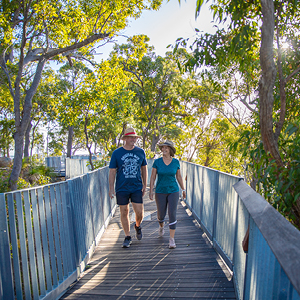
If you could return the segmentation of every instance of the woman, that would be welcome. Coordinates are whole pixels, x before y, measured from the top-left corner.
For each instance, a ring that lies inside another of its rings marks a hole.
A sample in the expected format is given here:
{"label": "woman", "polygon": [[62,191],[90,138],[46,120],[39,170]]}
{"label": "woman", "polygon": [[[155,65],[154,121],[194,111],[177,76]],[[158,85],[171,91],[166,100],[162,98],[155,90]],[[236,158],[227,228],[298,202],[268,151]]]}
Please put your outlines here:
{"label": "woman", "polygon": [[154,161],[150,181],[150,192],[149,196],[150,200],[153,200],[153,189],[157,174],[158,178],[156,186],[155,197],[157,208],[157,214],[159,225],[159,235],[163,237],[164,231],[164,221],[167,209],[168,209],[170,238],[169,239],[169,248],[172,249],[176,248],[175,239],[174,239],[177,220],[176,216],[179,197],[179,184],[182,190],[183,198],[185,198],[186,194],[180,170],[180,164],[178,160],[174,158],[176,151],[173,142],[167,140],[162,144],[158,145],[161,151],[163,156]]}

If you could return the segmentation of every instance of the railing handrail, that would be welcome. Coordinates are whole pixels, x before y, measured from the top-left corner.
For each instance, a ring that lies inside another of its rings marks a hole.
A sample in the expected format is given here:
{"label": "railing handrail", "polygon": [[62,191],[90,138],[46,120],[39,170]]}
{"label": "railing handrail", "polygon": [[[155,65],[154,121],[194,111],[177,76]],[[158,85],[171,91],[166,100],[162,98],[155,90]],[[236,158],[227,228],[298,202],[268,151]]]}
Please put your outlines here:
{"label": "railing handrail", "polygon": [[113,214],[116,207],[115,199],[111,200],[108,195],[108,169],[105,167],[63,182],[0,194],[0,299],[42,299],[58,299],[73,282],[77,280],[87,264],[109,221]]}
{"label": "railing handrail", "polygon": [[276,258],[294,287],[300,295],[300,232],[259,194],[255,191],[243,181],[241,181],[233,185],[240,198],[243,202],[253,220],[274,254]]}
{"label": "railing handrail", "polygon": [[[33,290],[34,298],[57,299],[83,270],[101,237],[116,206],[115,200],[111,200],[108,195],[108,167],[105,167],[63,182],[8,193],[0,194],[0,298],[14,299],[15,293],[29,295]],[[217,251],[232,271],[237,298],[242,300],[251,299],[279,299],[286,292],[286,299],[300,300],[300,233],[259,195],[255,192],[239,177],[191,163],[180,161],[182,176],[186,181],[186,203]],[[249,227],[250,228],[248,253],[243,252],[242,241]],[[153,160],[148,160],[148,172],[150,173]],[[34,245],[26,241],[26,238],[36,240]],[[31,286],[20,282],[31,282]],[[59,244],[66,248],[58,249]],[[14,263],[10,262],[13,254]],[[62,263],[55,263],[58,258]],[[41,253],[35,253],[39,248]],[[29,269],[34,271],[26,273]],[[13,224],[18,221],[18,226]],[[41,290],[42,294],[36,295]],[[37,267],[38,272],[34,272]]]}
{"label": "railing handrail", "polygon": [[[233,277],[237,299],[261,299],[265,300],[284,299],[300,300],[300,232],[265,200],[248,186],[241,178],[188,162],[181,162],[182,176],[187,179],[186,185],[187,191],[186,203],[210,240],[213,246],[226,263],[233,273]],[[248,228],[250,232],[248,252],[244,251],[243,244]],[[264,217],[266,217],[270,224],[272,218],[275,226],[268,224]],[[278,242],[286,234],[291,236],[285,238]]]}

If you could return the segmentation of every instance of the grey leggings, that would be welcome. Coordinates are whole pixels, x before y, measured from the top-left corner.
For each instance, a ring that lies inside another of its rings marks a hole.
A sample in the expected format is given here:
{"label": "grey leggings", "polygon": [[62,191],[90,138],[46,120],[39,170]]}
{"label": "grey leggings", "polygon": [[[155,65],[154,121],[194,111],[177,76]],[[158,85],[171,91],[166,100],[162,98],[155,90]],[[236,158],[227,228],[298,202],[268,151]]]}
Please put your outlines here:
{"label": "grey leggings", "polygon": [[167,209],[168,207],[169,224],[169,228],[172,229],[176,229],[177,217],[176,219],[178,201],[179,199],[179,192],[174,192],[176,193],[165,194],[161,193],[157,193],[156,192],[155,197],[157,208],[157,214],[158,222],[160,223],[164,223],[165,216],[166,216]]}

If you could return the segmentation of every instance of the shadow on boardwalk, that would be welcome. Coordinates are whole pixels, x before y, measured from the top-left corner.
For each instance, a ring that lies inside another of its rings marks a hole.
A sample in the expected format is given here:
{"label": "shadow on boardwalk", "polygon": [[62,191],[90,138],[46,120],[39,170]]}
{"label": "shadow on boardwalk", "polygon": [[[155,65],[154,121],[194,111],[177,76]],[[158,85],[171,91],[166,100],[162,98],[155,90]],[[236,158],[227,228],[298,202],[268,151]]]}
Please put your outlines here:
{"label": "shadow on boardwalk", "polygon": [[[236,299],[231,275],[206,238],[198,224],[193,218],[183,202],[178,204],[178,220],[175,238],[177,249],[168,249],[168,225],[165,226],[165,237],[158,237],[158,227],[155,202],[149,200],[148,193],[144,199],[145,205],[145,217],[142,225],[143,239],[139,241],[135,239],[134,222],[131,222],[131,233],[133,240],[131,247],[125,249],[121,247],[124,237],[119,217],[119,208],[98,245],[87,270],[83,273],[81,278],[61,299],[175,299]],[[131,210],[131,221],[135,220]]]}

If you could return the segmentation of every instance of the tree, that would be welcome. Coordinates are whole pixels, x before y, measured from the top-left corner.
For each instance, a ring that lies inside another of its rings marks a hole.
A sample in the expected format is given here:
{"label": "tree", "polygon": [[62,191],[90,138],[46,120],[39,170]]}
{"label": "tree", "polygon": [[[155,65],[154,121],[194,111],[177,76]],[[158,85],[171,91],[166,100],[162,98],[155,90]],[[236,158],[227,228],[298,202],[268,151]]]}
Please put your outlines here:
{"label": "tree", "polygon": [[82,83],[88,75],[92,73],[92,70],[87,67],[84,63],[80,62],[73,62],[72,65],[68,63],[63,66],[59,69],[59,76],[61,80],[57,83],[57,88],[61,90],[58,96],[61,100],[58,106],[59,108],[59,118],[61,125],[68,129],[67,150],[67,157],[71,157],[72,153],[72,148],[74,132],[74,126],[76,126],[76,116],[78,113],[78,108],[74,111],[72,110],[73,102],[78,103],[75,98],[78,97]]}
{"label": "tree", "polygon": [[[143,148],[153,153],[159,140],[163,138],[174,138],[179,136],[181,129],[176,125],[186,116],[185,107],[191,97],[186,95],[190,92],[182,86],[188,86],[188,82],[193,82],[192,85],[197,85],[196,81],[191,79],[192,74],[181,74],[176,63],[176,59],[172,53],[167,54],[166,57],[156,56],[152,47],[148,45],[149,38],[142,35],[128,39],[128,43],[120,46],[116,47],[112,55],[116,57],[116,61],[123,66],[123,70],[127,73],[130,79],[129,88],[134,92],[135,96],[133,99],[133,108],[135,112],[135,121],[141,133],[142,137]],[[186,53],[177,53],[177,57]]]}
{"label": "tree", "polygon": [[[255,91],[258,91],[257,111],[259,112],[259,119],[253,111],[253,120],[258,122],[257,126],[263,147],[256,146],[260,153],[252,164],[261,170],[263,166],[263,172],[256,171],[260,181],[263,185],[265,197],[282,213],[292,221],[296,226],[300,227],[300,187],[298,183],[300,178],[299,165],[299,154],[297,150],[299,139],[299,117],[290,122],[288,108],[294,111],[292,104],[298,99],[297,76],[300,70],[299,62],[298,37],[300,17],[299,13],[300,3],[292,0],[288,1],[261,0],[249,1],[233,0],[235,1],[220,0],[215,2],[210,6],[214,13],[215,18],[221,23],[227,20],[227,23],[213,35],[201,35],[194,43],[193,57],[187,63],[188,67],[204,64],[224,71],[231,65],[236,65],[240,75],[245,84],[252,77],[255,83],[259,77],[259,84],[250,86],[249,95],[255,95]],[[199,14],[203,0],[197,0],[197,10]],[[288,50],[283,48],[283,43],[290,42]],[[290,140],[292,135],[295,141],[293,146]],[[292,91],[292,98],[286,91]]]}
{"label": "tree", "polygon": [[[39,133],[39,129],[43,126],[43,127],[47,127],[47,123],[51,120],[55,120],[57,117],[58,97],[57,99],[58,90],[55,91],[56,85],[57,77],[54,71],[51,68],[47,67],[43,71],[41,81],[33,98],[32,103],[32,109],[30,121],[25,134],[24,155],[24,159],[32,155],[34,146],[36,142],[40,142],[43,134]],[[40,140],[36,141],[37,137]]]}
{"label": "tree", "polygon": [[[157,9],[161,1],[154,1],[148,6],[142,1],[135,0],[123,1],[102,1],[98,0],[86,1],[72,1],[68,2],[53,0],[33,1],[35,0],[23,1],[15,0],[11,1],[3,0],[0,6],[0,63],[2,71],[6,75],[11,96],[14,101],[15,130],[14,136],[15,144],[14,163],[10,179],[10,186],[14,191],[21,169],[24,140],[24,136],[30,122],[32,106],[32,100],[40,82],[43,69],[47,62],[52,59],[60,61],[67,59],[71,62],[73,57],[82,58],[88,56],[96,42],[101,41],[108,42],[115,34],[126,26],[129,17],[138,17],[143,9]],[[24,74],[31,74],[31,80],[24,82]]]}

